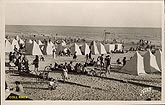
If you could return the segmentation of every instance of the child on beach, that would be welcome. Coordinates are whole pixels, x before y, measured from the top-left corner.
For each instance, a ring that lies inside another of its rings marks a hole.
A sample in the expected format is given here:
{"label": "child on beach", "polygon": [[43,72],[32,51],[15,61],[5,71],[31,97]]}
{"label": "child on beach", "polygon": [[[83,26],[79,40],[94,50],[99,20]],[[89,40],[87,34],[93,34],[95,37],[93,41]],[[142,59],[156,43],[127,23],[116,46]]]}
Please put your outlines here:
{"label": "child on beach", "polygon": [[39,58],[37,54],[35,58],[36,59],[34,59],[32,64],[34,65],[34,72],[37,73],[39,66]]}
{"label": "child on beach", "polygon": [[44,57],[41,55],[40,60],[41,61],[45,61]]}
{"label": "child on beach", "polygon": [[73,56],[73,60],[74,58],[76,61],[77,56],[76,53],[78,52],[75,52]]}
{"label": "child on beach", "polygon": [[19,81],[15,81],[15,86],[16,84],[15,91],[18,92],[22,92],[23,93],[24,92],[23,87]]}
{"label": "child on beach", "polygon": [[54,48],[52,52],[53,53],[52,56],[53,54],[53,59],[57,58],[56,57],[56,53],[55,55],[56,50]]}
{"label": "child on beach", "polygon": [[66,62],[64,66],[63,67],[63,71],[62,76],[64,83],[68,78],[68,71],[66,66],[67,64]]}
{"label": "child on beach", "polygon": [[51,78],[49,82],[48,88],[49,90],[53,90],[57,88],[55,87],[57,87],[55,83],[55,79]]}

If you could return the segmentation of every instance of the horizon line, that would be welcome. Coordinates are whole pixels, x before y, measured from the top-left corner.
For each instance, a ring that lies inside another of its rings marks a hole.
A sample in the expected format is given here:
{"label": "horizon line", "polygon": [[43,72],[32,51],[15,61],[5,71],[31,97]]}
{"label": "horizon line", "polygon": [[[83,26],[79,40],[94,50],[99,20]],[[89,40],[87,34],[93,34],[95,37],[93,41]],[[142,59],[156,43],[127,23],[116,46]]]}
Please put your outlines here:
{"label": "horizon line", "polygon": [[159,27],[158,27],[154,26],[156,27],[152,26],[154,27],[148,26],[99,26],[85,25],[59,25],[45,24],[5,24],[5,26],[50,26],[63,27],[96,27],[105,28],[109,27],[118,28],[162,28],[161,26]]}

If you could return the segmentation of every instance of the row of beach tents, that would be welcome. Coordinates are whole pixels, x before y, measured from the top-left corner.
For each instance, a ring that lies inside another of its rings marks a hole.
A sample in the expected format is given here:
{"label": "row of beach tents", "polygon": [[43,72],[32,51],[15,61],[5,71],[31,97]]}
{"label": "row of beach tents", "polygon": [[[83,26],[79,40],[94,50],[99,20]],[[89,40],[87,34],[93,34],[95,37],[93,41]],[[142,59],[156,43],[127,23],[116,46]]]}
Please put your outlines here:
{"label": "row of beach tents", "polygon": [[[107,44],[103,45],[102,43],[97,43],[94,41],[90,44],[90,48],[89,46],[86,42],[82,45],[81,46],[74,43],[70,46],[67,46],[65,42],[63,40],[61,44],[56,45],[49,41],[45,44],[43,44],[40,40],[36,41],[32,40],[24,41],[21,39],[13,39],[11,44],[8,39],[5,39],[5,51],[8,52],[12,52],[14,51],[14,47],[15,45],[18,50],[19,48],[21,43],[24,44],[25,44],[26,54],[33,55],[52,55],[54,49],[56,48],[56,53],[58,53],[61,51],[66,51],[69,47],[72,55],[73,54],[76,52],[77,55],[84,55],[89,54],[90,50],[94,55],[97,54],[107,54],[107,52],[114,51],[114,49],[121,50],[122,50],[122,44],[118,44],[117,47],[118,48],[114,48],[117,46],[114,44]],[[162,66],[163,59],[161,50],[157,50],[153,55],[149,49],[142,57],[139,53],[140,52],[136,52],[134,55],[126,64],[121,70],[126,73],[130,74],[137,75],[148,73],[159,72],[163,69]]]}
{"label": "row of beach tents", "polygon": [[66,45],[65,41],[61,41],[63,42],[57,45],[56,43],[56,45],[50,41],[49,41],[45,44],[43,44],[39,39],[38,41],[30,40],[26,41],[26,42],[19,38],[19,40],[17,39],[13,39],[11,44],[8,39],[5,39],[5,51],[8,52],[13,52],[14,50],[14,46],[18,49],[20,48],[20,44],[25,44],[26,54],[33,55],[52,55],[53,53],[53,49],[57,48],[56,49],[56,53],[59,54],[60,51],[62,51],[66,52],[69,47],[72,55],[73,54],[76,52],[77,55],[84,55],[89,54],[90,50],[91,51],[93,55],[100,54],[108,54],[106,53],[116,50],[114,49],[122,51],[121,50],[123,49],[122,44],[107,44],[103,45],[102,43],[97,43],[94,41],[93,40],[90,46],[86,43],[85,43],[82,45],[78,45],[75,43],[73,43],[70,47]]}
{"label": "row of beach tents", "polygon": [[124,67],[122,67],[121,71],[129,74],[136,75],[144,74],[148,73],[161,72],[163,68],[162,63],[163,63],[162,52],[161,50],[157,50],[156,53],[152,54],[150,50],[148,50],[142,57],[139,53],[139,52],[136,51],[136,52],[132,58],[128,61]]}

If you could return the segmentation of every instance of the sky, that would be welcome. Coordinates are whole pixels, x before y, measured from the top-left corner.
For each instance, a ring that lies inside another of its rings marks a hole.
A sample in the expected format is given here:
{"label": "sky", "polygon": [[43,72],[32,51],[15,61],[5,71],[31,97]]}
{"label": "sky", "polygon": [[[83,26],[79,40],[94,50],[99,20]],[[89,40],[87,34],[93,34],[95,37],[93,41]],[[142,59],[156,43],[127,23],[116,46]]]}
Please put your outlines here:
{"label": "sky", "polygon": [[66,26],[89,26],[108,27],[161,27],[161,22],[162,8],[160,3],[7,3],[5,9],[5,24],[8,25],[45,25]]}

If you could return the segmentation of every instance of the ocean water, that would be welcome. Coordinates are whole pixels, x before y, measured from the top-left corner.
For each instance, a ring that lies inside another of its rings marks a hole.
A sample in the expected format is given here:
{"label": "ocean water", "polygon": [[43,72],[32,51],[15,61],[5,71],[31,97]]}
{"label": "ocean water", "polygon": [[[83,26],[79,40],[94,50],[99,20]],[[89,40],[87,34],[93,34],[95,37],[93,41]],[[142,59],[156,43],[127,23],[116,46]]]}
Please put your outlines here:
{"label": "ocean water", "polygon": [[[138,41],[141,39],[148,40],[157,45],[161,45],[161,38],[162,40],[161,32],[161,28],[148,28],[130,27],[90,27],[72,26],[46,26],[28,25],[6,25],[5,32],[6,30],[6,35],[23,35],[28,36],[32,35],[41,36],[43,35],[53,37],[67,37],[65,38],[72,37],[78,37],[86,39],[95,40],[103,41],[106,37],[107,40],[111,41],[114,39],[118,40],[118,41],[122,40],[125,42],[133,42]],[[106,29],[106,32],[110,32],[110,34],[107,34],[105,38],[105,34],[104,33],[105,31]]]}

